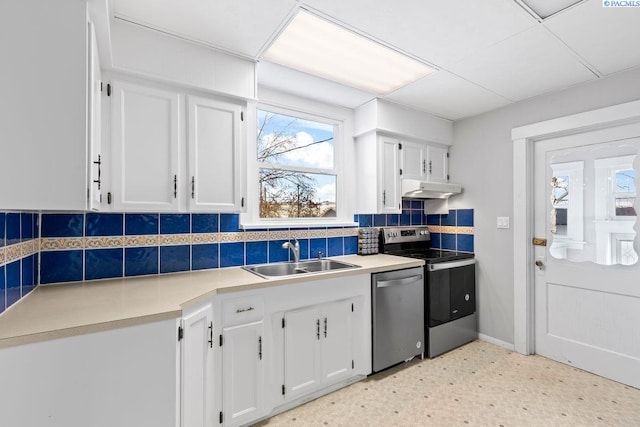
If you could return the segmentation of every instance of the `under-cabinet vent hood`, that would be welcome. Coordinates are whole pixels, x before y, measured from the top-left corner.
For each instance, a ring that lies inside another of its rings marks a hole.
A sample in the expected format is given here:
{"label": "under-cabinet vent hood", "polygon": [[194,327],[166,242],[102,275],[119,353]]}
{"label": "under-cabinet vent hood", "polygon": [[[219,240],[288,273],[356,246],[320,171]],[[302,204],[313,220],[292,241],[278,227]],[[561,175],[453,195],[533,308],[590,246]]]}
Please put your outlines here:
{"label": "under-cabinet vent hood", "polygon": [[461,184],[427,182],[410,179],[402,179],[402,190],[403,198],[424,199],[447,199],[452,195],[459,194],[462,190]]}

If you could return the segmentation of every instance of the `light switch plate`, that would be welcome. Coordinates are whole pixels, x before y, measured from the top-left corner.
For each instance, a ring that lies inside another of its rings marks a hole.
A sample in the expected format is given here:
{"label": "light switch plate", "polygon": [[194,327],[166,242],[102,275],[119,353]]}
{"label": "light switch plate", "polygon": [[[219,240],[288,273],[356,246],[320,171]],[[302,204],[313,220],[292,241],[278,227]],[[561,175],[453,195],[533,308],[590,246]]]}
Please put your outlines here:
{"label": "light switch plate", "polygon": [[497,217],[497,228],[500,229],[507,229],[511,226],[509,226],[509,222],[510,218],[508,217]]}

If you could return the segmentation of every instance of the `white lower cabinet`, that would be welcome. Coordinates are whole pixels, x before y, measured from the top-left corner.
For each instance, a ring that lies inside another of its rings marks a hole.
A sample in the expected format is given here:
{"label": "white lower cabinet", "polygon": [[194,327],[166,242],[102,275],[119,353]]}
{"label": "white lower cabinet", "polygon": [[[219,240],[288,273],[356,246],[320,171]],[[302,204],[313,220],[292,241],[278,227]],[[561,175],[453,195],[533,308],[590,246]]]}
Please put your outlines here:
{"label": "white lower cabinet", "polygon": [[[187,310],[183,319],[184,335],[182,342],[183,356],[183,427],[194,427],[218,425],[229,426],[247,425],[362,378],[371,373],[371,339],[370,274],[364,274],[343,278],[323,279],[256,290],[235,292],[218,295],[209,301]],[[200,340],[198,344],[190,343],[190,339]]]}
{"label": "white lower cabinet", "polygon": [[285,326],[284,339],[284,391],[286,400],[290,400],[304,395],[324,385],[335,382],[350,376],[355,364],[352,355],[352,300],[344,300],[290,311],[284,313]]}
{"label": "white lower cabinet", "polygon": [[264,325],[262,320],[251,323],[223,328],[222,363],[223,368],[222,381],[223,394],[222,399],[224,425],[229,426],[241,425],[256,419],[265,414],[264,395],[264,366],[263,337]]}

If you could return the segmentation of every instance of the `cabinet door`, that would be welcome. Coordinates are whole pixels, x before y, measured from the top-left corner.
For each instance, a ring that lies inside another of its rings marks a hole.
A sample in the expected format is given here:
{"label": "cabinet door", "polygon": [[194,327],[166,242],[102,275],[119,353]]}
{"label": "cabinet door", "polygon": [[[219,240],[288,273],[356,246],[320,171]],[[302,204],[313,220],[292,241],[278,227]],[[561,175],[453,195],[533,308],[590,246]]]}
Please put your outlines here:
{"label": "cabinet door", "polygon": [[354,362],[352,344],[353,346],[352,332],[353,328],[352,321],[352,300],[344,300],[323,305],[321,321],[322,377],[323,381],[332,383],[351,376]]}
{"label": "cabinet door", "polygon": [[378,213],[397,213],[401,211],[400,201],[401,199],[400,187],[399,146],[399,141],[391,138],[381,137],[379,145],[380,155],[379,157],[381,186],[379,186],[380,196]]}
{"label": "cabinet door", "polygon": [[304,395],[318,387],[321,381],[320,348],[320,313],[316,305],[285,313],[285,336],[284,340],[285,350],[284,354],[285,378],[285,396],[287,400]]}
{"label": "cabinet door", "polygon": [[213,313],[211,304],[183,319],[182,364],[182,427],[197,427],[212,426],[215,420],[213,413],[213,355],[214,351],[212,347],[212,326]]}
{"label": "cabinet door", "polygon": [[189,205],[191,210],[207,210],[240,212],[244,207],[243,180],[242,176],[243,154],[241,127],[241,117],[242,111],[240,105],[192,96],[188,96],[189,121],[188,136],[190,194]]}
{"label": "cabinet door", "polygon": [[448,182],[448,149],[445,147],[429,145],[427,148],[427,180],[433,182]]}
{"label": "cabinet door", "polygon": [[115,80],[113,84],[112,115],[112,168],[113,207],[116,210],[167,211],[179,211],[178,191],[186,187],[179,173],[180,121],[180,97],[177,93]]}
{"label": "cabinet door", "polygon": [[421,180],[425,179],[426,173],[426,152],[427,148],[426,144],[422,144],[409,142],[403,142],[401,151],[402,155],[402,178]]}
{"label": "cabinet door", "polygon": [[240,425],[251,421],[263,415],[265,406],[264,373],[263,320],[255,322],[223,329],[223,344],[222,353],[223,375],[223,418],[225,426]]}
{"label": "cabinet door", "polygon": [[88,172],[89,181],[88,185],[89,191],[89,210],[99,210],[102,198],[102,172],[103,168],[101,146],[101,72],[97,45],[93,23],[89,22],[88,27],[89,36],[88,47],[89,51],[88,56],[89,60],[88,97],[88,112],[87,116],[88,120],[89,174]]}

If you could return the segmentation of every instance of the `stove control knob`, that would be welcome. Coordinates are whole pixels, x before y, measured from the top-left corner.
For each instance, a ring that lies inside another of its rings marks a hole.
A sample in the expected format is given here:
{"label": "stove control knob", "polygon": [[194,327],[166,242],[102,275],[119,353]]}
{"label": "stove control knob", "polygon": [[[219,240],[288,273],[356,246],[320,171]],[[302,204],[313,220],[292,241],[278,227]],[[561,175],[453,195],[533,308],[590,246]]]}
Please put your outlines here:
{"label": "stove control knob", "polygon": [[388,232],[387,235],[388,239],[389,238],[393,237],[391,232]]}

